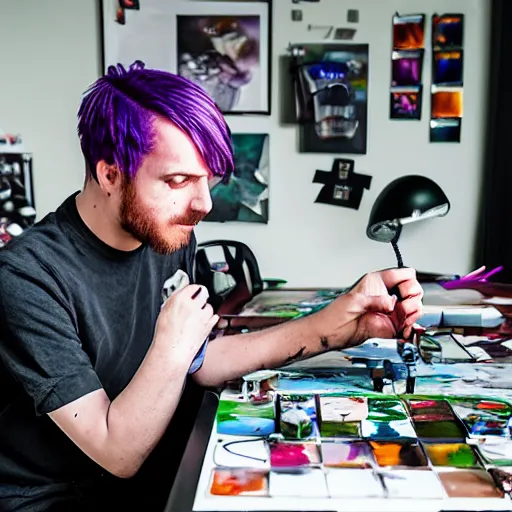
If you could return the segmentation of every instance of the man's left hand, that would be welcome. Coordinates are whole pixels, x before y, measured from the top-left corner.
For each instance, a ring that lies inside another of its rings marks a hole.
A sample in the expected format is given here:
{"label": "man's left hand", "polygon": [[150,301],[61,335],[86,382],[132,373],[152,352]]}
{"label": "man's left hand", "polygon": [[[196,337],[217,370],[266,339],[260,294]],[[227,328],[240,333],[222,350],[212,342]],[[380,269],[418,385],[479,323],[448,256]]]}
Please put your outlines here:
{"label": "man's left hand", "polygon": [[394,310],[391,314],[383,316],[372,312],[366,314],[360,319],[358,332],[354,333],[357,339],[361,334],[366,338],[383,338],[402,337],[406,339],[410,337],[413,325],[422,315],[423,311],[422,301],[423,295],[423,290],[416,278],[416,271],[411,268],[396,268],[368,274],[355,285],[352,291],[369,296],[383,295],[388,294],[391,289],[396,288],[400,296],[397,301]]}
{"label": "man's left hand", "polygon": [[[339,349],[357,345],[371,338],[409,338],[414,324],[423,314],[422,307],[423,290],[416,278],[416,270],[409,268],[397,268],[367,274],[354,285],[350,291],[340,296],[319,312],[315,320],[323,337]],[[393,287],[397,289],[400,296],[393,298],[389,292]]]}

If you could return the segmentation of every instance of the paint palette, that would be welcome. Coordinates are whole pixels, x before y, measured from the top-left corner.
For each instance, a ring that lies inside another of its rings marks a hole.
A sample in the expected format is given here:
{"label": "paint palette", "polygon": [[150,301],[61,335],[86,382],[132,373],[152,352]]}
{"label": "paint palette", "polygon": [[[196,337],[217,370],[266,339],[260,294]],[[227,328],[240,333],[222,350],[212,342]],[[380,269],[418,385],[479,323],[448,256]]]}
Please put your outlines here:
{"label": "paint palette", "polygon": [[[285,375],[285,390],[280,388],[280,373],[258,372],[249,377],[255,381],[248,387],[246,378],[241,388],[232,387],[222,393],[196,496],[194,511],[253,510],[342,510],[348,500],[368,500],[367,509],[379,510],[379,500],[403,502],[421,500],[421,510],[463,509],[468,510],[512,510],[512,402],[501,398],[449,395],[389,395],[343,389],[307,393],[304,386],[298,385],[299,393],[289,389],[290,374]],[[395,510],[405,510],[401,504]]]}

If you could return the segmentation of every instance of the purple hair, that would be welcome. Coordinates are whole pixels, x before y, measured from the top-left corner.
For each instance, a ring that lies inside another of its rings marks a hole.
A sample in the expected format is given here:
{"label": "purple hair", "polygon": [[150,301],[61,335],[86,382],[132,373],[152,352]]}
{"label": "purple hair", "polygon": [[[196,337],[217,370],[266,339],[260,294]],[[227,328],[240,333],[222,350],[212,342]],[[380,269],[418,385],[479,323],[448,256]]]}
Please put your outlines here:
{"label": "purple hair", "polygon": [[155,116],[160,116],[172,122],[189,136],[211,172],[217,176],[226,176],[233,171],[233,152],[230,131],[222,114],[211,97],[199,86],[184,77],[160,70],[146,69],[144,63],[136,61],[126,70],[121,64],[109,67],[106,75],[100,78],[86,91],[78,112],[78,133],[82,150],[90,173],[96,179],[96,165],[101,159],[111,165],[115,164],[132,179],[136,175],[144,157],[154,148],[155,138],[153,123]]}

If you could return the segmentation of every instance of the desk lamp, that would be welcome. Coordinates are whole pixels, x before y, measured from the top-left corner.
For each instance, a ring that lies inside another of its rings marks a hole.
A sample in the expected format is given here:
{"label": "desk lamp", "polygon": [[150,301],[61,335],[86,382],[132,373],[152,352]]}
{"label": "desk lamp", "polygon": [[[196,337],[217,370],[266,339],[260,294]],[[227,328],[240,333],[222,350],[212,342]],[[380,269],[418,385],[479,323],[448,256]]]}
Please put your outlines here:
{"label": "desk lamp", "polygon": [[451,207],[448,199],[440,187],[430,179],[419,175],[410,175],[398,178],[387,185],[380,194],[374,204],[370,215],[367,230],[367,236],[373,240],[392,244],[397,260],[398,267],[403,267],[403,261],[398,246],[398,241],[403,226],[417,221],[446,215]]}
{"label": "desk lamp", "polygon": [[[367,236],[373,240],[392,244],[397,260],[398,267],[403,267],[403,261],[398,245],[398,241],[403,225],[430,218],[446,215],[451,207],[448,199],[440,187],[433,181],[425,177],[417,175],[409,175],[394,180],[385,187],[376,200],[371,211],[367,229]],[[398,344],[398,351],[407,368],[406,393],[413,393],[415,386],[417,350],[414,344],[410,340]],[[397,288],[389,291],[400,299],[400,295]]]}

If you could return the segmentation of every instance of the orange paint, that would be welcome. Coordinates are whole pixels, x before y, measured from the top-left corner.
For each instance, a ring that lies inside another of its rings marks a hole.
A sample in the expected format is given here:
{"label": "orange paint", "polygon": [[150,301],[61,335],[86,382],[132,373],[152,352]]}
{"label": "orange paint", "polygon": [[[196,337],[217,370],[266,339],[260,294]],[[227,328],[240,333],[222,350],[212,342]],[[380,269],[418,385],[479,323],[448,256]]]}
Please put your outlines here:
{"label": "orange paint", "polygon": [[214,476],[210,491],[214,495],[233,496],[248,493],[258,493],[266,490],[266,477],[264,473],[260,471],[240,470],[214,470]]}
{"label": "orange paint", "polygon": [[373,450],[373,453],[377,462],[381,466],[396,466],[401,464],[400,452],[402,448],[402,444],[390,443],[378,443],[370,440],[370,444]]}

